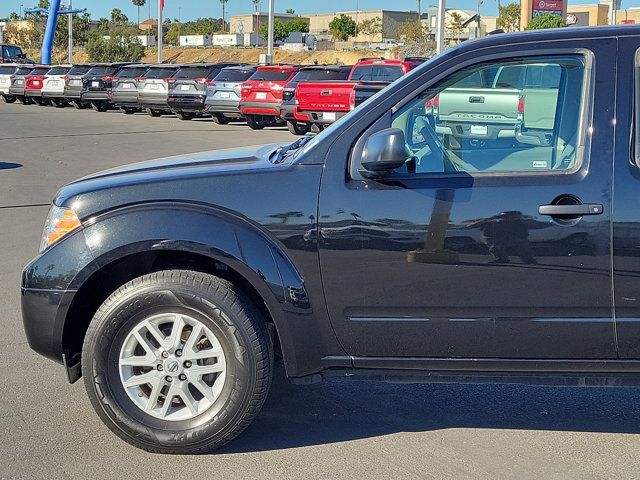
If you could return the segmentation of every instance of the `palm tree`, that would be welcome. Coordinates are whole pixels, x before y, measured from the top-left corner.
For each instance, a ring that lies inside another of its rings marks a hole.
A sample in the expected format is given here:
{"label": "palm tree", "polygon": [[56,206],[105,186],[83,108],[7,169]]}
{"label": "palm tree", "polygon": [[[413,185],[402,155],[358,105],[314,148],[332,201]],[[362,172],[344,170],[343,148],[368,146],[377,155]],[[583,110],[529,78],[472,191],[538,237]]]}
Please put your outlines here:
{"label": "palm tree", "polygon": [[260,21],[261,20],[259,15],[261,6],[261,0],[251,0],[254,6],[257,18],[257,23],[256,27],[257,27],[256,31],[260,33],[261,28]]}
{"label": "palm tree", "polygon": [[223,33],[227,32],[226,31],[225,18],[225,7],[228,0],[220,0],[220,2],[222,6],[222,19]]}
{"label": "palm tree", "polygon": [[114,8],[111,13],[111,21],[113,24],[120,25],[125,24],[128,20],[128,19],[120,9],[116,8]]}
{"label": "palm tree", "polygon": [[146,4],[146,0],[132,0],[133,5],[137,7],[137,21],[138,27],[140,24],[140,7],[144,6]]}

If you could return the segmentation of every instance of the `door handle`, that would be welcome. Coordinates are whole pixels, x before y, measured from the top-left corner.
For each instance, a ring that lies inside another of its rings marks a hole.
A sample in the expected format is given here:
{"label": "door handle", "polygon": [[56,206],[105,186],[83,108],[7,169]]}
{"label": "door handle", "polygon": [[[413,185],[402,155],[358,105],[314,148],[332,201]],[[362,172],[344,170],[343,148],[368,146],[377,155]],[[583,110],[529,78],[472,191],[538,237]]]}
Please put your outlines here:
{"label": "door handle", "polygon": [[539,206],[539,215],[556,216],[574,216],[597,215],[603,214],[604,209],[602,204],[571,204],[567,205],[543,205]]}

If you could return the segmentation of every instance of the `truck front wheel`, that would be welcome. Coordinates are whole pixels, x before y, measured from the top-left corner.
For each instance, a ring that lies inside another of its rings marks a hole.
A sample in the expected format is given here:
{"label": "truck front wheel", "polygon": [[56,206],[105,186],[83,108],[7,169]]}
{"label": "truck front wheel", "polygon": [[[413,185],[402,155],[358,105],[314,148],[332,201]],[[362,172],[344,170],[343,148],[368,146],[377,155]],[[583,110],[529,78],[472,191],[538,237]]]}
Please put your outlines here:
{"label": "truck front wheel", "polygon": [[290,121],[287,122],[289,131],[295,135],[306,135],[311,129],[311,125],[303,122]]}
{"label": "truck front wheel", "polygon": [[264,403],[271,383],[273,354],[264,318],[247,297],[231,283],[211,275],[185,270],[167,270],[139,277],[121,287],[102,304],[91,322],[83,344],[82,364],[85,386],[93,406],[102,421],[119,437],[138,448],[157,453],[191,454],[209,452],[225,444],[237,436],[252,422]]}

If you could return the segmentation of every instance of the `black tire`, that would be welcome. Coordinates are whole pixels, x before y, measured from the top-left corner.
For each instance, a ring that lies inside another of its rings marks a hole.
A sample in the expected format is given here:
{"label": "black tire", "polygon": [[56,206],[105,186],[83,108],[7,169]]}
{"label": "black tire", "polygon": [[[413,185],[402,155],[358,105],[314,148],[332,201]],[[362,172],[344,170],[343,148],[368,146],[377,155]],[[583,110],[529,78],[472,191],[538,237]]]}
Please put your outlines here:
{"label": "black tire", "polygon": [[265,124],[264,122],[260,121],[253,115],[247,115],[245,119],[247,124],[251,129],[256,130],[260,130],[264,129],[266,125]]}
{"label": "black tire", "polygon": [[98,112],[103,113],[107,111],[109,106],[103,103],[92,102],[91,105],[94,110]]}
{"label": "black tire", "polygon": [[185,112],[179,111],[181,112],[176,112],[176,115],[178,119],[185,121],[189,121],[194,119],[196,115],[193,113],[189,112]]}
{"label": "black tire", "polygon": [[52,99],[52,102],[56,108],[63,108],[67,105],[66,104],[63,100],[57,99]]}
{"label": "black tire", "polygon": [[295,135],[306,135],[311,129],[311,124],[300,122],[292,121],[288,121],[287,125],[290,132]]}
{"label": "black tire", "polygon": [[229,124],[231,120],[227,117],[225,115],[216,113],[217,114],[212,114],[212,118],[213,122],[219,125],[225,125]]}
{"label": "black tire", "polygon": [[147,113],[152,117],[157,118],[162,116],[163,112],[161,110],[149,109],[151,108],[147,109]]}
{"label": "black tire", "polygon": [[124,114],[128,115],[132,115],[136,113],[136,109],[134,108],[123,107],[122,110]]}
{"label": "black tire", "polygon": [[[107,299],[95,314],[85,337],[82,355],[82,370],[85,386],[94,409],[107,427],[123,440],[141,449],[155,453],[194,454],[209,452],[224,445],[242,432],[253,420],[261,409],[270,388],[273,366],[273,350],[264,319],[248,298],[232,284],[212,275],[182,270],[167,270],[139,277],[120,288]],[[147,414],[130,399],[121,383],[118,365],[120,350],[128,334],[143,318],[163,312],[187,312],[191,316],[195,316],[217,336],[226,358],[226,374],[224,386],[218,398],[208,410],[188,420],[168,421]]]}
{"label": "black tire", "polygon": [[16,102],[16,97],[7,95],[4,95],[3,98],[5,103],[10,104],[12,104]]}
{"label": "black tire", "polygon": [[78,100],[73,100],[72,103],[74,107],[75,108],[81,110],[85,109],[89,106],[88,105]]}

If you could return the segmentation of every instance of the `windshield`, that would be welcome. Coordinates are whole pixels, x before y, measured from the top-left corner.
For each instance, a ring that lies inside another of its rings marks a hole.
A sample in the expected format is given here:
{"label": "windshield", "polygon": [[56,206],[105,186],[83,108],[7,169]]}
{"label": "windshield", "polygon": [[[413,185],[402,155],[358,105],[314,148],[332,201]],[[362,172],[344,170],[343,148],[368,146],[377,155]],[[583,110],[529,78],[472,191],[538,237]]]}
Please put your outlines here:
{"label": "windshield", "polygon": [[397,66],[371,65],[357,67],[355,68],[351,77],[351,80],[366,81],[387,81],[392,82],[403,76],[404,73],[401,67]]}
{"label": "windshield", "polygon": [[64,75],[68,73],[70,69],[69,67],[53,67],[48,73],[48,75]]}
{"label": "windshield", "polygon": [[256,71],[252,69],[248,70],[234,69],[224,69],[213,79],[217,82],[243,82],[250,78]]}
{"label": "windshield", "polygon": [[94,67],[90,69],[87,73],[88,76],[96,76],[111,75],[115,72],[115,68],[114,67],[106,66],[101,66],[99,67]]}
{"label": "windshield", "polygon": [[174,68],[151,68],[144,76],[144,78],[151,79],[164,79],[173,77],[178,70]]}
{"label": "windshield", "polygon": [[181,69],[175,74],[174,78],[179,79],[189,79],[206,78],[209,72],[209,68],[203,67],[194,68],[192,67],[186,67]]}
{"label": "windshield", "polygon": [[16,67],[14,66],[0,66],[0,75],[11,75],[15,73],[16,69]]}
{"label": "windshield", "polygon": [[136,68],[126,68],[119,71],[117,75],[120,78],[137,78],[143,75],[148,71],[148,67],[138,67]]}
{"label": "windshield", "polygon": [[251,76],[250,80],[261,81],[285,81],[291,76],[291,71],[287,70],[258,70]]}
{"label": "windshield", "polygon": [[292,82],[312,81],[335,80],[345,80],[348,78],[349,72],[348,70],[337,70],[315,69],[310,69],[306,70],[302,70],[293,78]]}
{"label": "windshield", "polygon": [[87,73],[90,69],[92,67],[86,66],[76,66],[71,69],[68,73],[68,75],[83,75]]}

